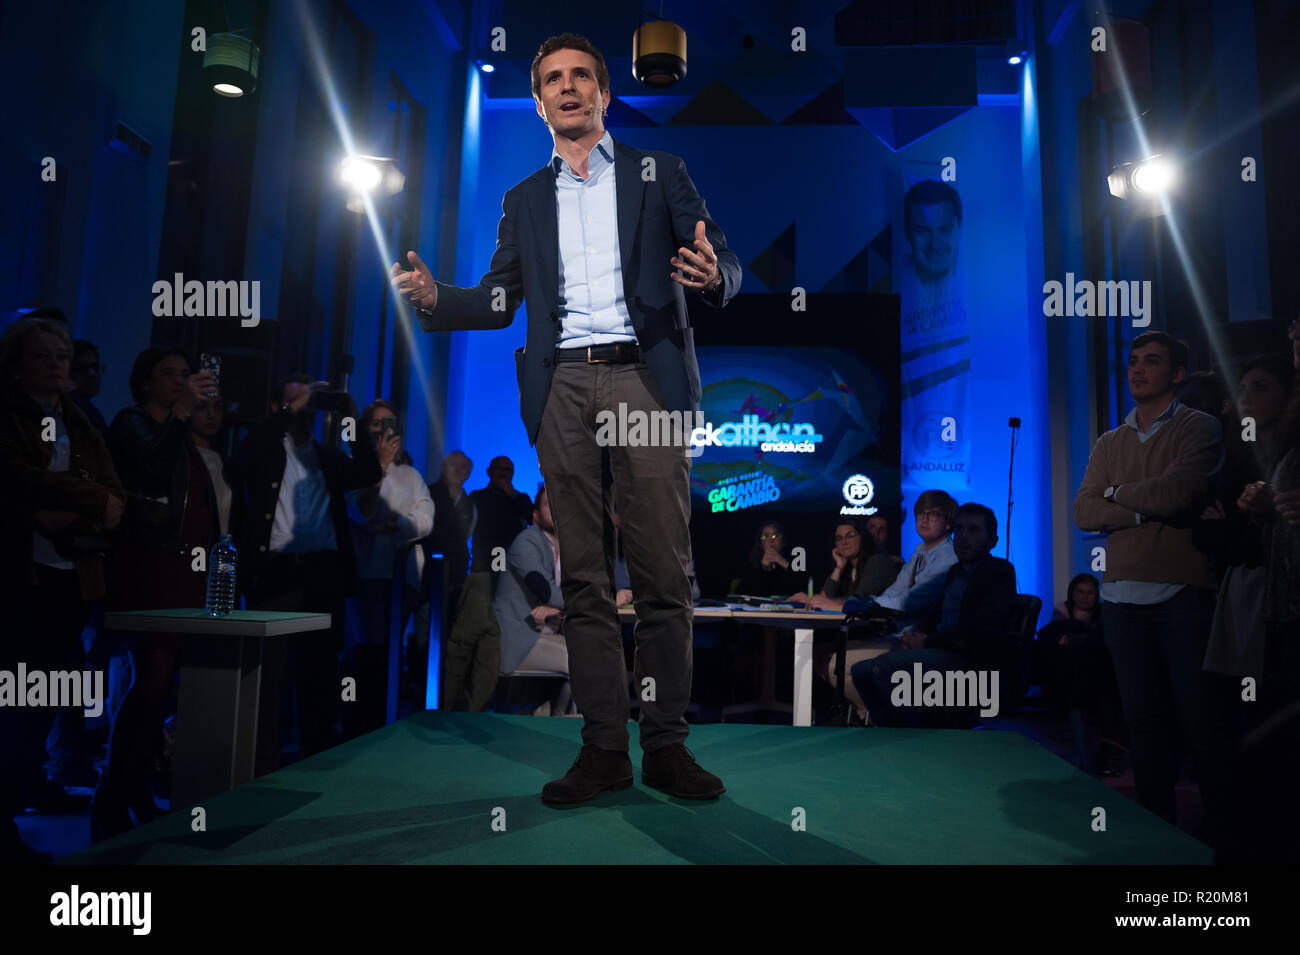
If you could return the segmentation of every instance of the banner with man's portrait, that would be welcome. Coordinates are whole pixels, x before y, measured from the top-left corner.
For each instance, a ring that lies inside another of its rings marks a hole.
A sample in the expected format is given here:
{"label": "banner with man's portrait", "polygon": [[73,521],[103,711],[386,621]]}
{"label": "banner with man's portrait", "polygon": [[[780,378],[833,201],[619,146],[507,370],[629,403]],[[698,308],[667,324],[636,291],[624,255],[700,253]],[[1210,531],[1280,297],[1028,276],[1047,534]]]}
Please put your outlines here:
{"label": "banner with man's portrait", "polygon": [[[970,335],[961,262],[962,211],[960,195],[952,184],[941,180],[941,165],[909,163],[904,167],[904,195],[898,210],[901,240],[895,275],[895,292],[900,295],[901,326],[902,462],[904,483],[947,490],[965,490],[969,485],[970,451],[967,411],[967,377],[970,366]],[[922,172],[933,174],[932,179],[916,174]]]}

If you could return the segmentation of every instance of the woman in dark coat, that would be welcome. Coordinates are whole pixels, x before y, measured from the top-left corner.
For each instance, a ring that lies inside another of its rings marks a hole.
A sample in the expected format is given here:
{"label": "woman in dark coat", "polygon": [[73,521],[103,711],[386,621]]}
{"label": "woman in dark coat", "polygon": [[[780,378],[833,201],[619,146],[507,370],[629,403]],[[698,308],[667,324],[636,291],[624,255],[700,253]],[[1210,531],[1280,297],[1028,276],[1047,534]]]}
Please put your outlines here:
{"label": "woman in dark coat", "polygon": [[[66,325],[52,319],[29,317],[9,325],[0,341],[0,620],[0,669],[12,672],[20,661],[31,671],[74,670],[83,668],[81,633],[89,613],[89,603],[104,595],[102,556],[108,545],[103,533],[116,527],[122,519],[125,495],[101,436],[66,394],[73,347]],[[22,844],[11,818],[23,808],[41,803],[41,789],[49,790],[42,771],[46,736],[56,710],[46,707],[0,707],[0,862],[40,862],[38,855]]]}
{"label": "woman in dark coat", "polygon": [[747,562],[739,579],[739,592],[751,596],[775,596],[783,600],[795,590],[800,589],[805,577],[792,569],[782,526],[774,521],[761,525],[751,547]]}
{"label": "woman in dark coat", "polygon": [[[218,509],[210,475],[191,438],[189,418],[196,404],[217,390],[215,381],[207,372],[191,376],[188,358],[179,349],[152,347],[138,355],[129,378],[136,405],[122,410],[110,425],[110,449],[127,494],[126,534],[115,549],[110,575],[109,609],[122,611],[204,607],[206,595],[206,573],[194,569],[194,548],[208,552],[219,535]],[[179,637],[172,633],[135,634],[132,656],[135,678],[114,723],[107,770],[92,807],[92,839],[98,841],[131,828],[130,809],[141,823],[160,815],[150,789],[150,772],[163,726],[176,664]]]}

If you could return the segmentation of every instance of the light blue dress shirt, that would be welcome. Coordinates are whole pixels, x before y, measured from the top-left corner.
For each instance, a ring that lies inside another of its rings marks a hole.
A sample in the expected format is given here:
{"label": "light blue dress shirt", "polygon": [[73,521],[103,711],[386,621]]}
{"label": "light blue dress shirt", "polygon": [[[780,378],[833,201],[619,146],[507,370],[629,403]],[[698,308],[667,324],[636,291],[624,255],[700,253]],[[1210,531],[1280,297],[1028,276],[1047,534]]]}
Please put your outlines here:
{"label": "light blue dress shirt", "polygon": [[[1185,585],[1180,584],[1125,580],[1115,580],[1102,583],[1101,596],[1103,601],[1144,605],[1161,603],[1175,596]],[[1132,427],[1138,434],[1139,441],[1144,444],[1150,438],[1182,408],[1181,403],[1175,399],[1164,412],[1155,419],[1145,433],[1137,424],[1136,407],[1129,412],[1124,421],[1125,426]],[[1141,515],[1137,516],[1137,523],[1141,524]]]}
{"label": "light blue dress shirt", "polygon": [[625,299],[618,233],[617,202],[613,139],[607,131],[589,154],[587,179],[580,178],[554,148],[550,160],[555,171],[560,266],[559,337],[558,348],[574,348],[637,340]]}
{"label": "light blue dress shirt", "polygon": [[927,605],[941,593],[949,568],[958,562],[951,537],[946,537],[932,549],[927,552],[924,542],[920,543],[893,583],[876,600],[877,604],[898,611],[908,610]]}

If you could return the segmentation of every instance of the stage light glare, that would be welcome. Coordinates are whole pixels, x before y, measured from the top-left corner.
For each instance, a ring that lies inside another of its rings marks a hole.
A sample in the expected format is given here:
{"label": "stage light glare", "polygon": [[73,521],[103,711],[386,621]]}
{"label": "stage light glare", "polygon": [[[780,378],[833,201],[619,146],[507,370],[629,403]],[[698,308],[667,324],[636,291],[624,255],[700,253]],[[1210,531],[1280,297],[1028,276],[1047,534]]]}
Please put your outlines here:
{"label": "stage light glare", "polygon": [[1140,206],[1158,209],[1161,202],[1178,183],[1178,171],[1175,165],[1157,153],[1139,162],[1128,162],[1117,165],[1108,176],[1109,191],[1117,198],[1136,201]]}
{"label": "stage light glare", "polygon": [[1154,157],[1137,165],[1132,175],[1133,188],[1140,194],[1149,195],[1164,193],[1172,187],[1175,179],[1175,173],[1171,164],[1159,157]]}
{"label": "stage light glare", "polygon": [[1022,61],[1022,57],[1019,55],[1013,55],[1007,58],[1007,63],[1012,66],[1019,65]]}
{"label": "stage light glare", "polygon": [[483,73],[490,73],[494,72],[495,68],[491,63],[481,63],[480,67]]}
{"label": "stage light glare", "polygon": [[376,188],[384,178],[379,166],[362,157],[348,156],[343,159],[340,168],[340,179],[347,186],[356,192],[369,192]]}
{"label": "stage light glare", "polygon": [[237,98],[243,96],[243,90],[239,87],[232,84],[224,83],[217,83],[213,85],[213,90],[218,94],[230,98]]}

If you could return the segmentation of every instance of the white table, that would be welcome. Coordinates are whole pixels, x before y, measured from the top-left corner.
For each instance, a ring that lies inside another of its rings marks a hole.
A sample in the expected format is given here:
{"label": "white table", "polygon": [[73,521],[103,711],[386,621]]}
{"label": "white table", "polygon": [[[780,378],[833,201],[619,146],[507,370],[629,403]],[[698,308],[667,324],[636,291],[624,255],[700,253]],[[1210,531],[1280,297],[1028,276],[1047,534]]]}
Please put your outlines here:
{"label": "white table", "polygon": [[[786,612],[732,610],[728,608],[694,608],[694,620],[710,621],[730,619],[743,624],[790,629],[794,630],[793,690],[792,723],[797,726],[810,726],[812,719],[812,701],[813,671],[812,664],[814,631],[820,629],[839,629],[844,623],[844,614],[802,610]],[[765,709],[784,710],[785,706],[774,701],[774,676],[775,662],[774,655],[765,660],[762,697],[759,704]],[[620,621],[636,620],[635,611],[630,607],[619,608]],[[774,654],[774,647],[769,651]]]}
{"label": "white table", "polygon": [[332,620],[330,614],[237,610],[224,617],[211,617],[202,609],[180,609],[105,613],[104,628],[138,632],[169,632],[183,635],[179,657],[179,686],[176,745],[172,765],[171,806],[187,806],[251,780],[254,772],[263,644],[268,640],[296,633],[329,629]]}

